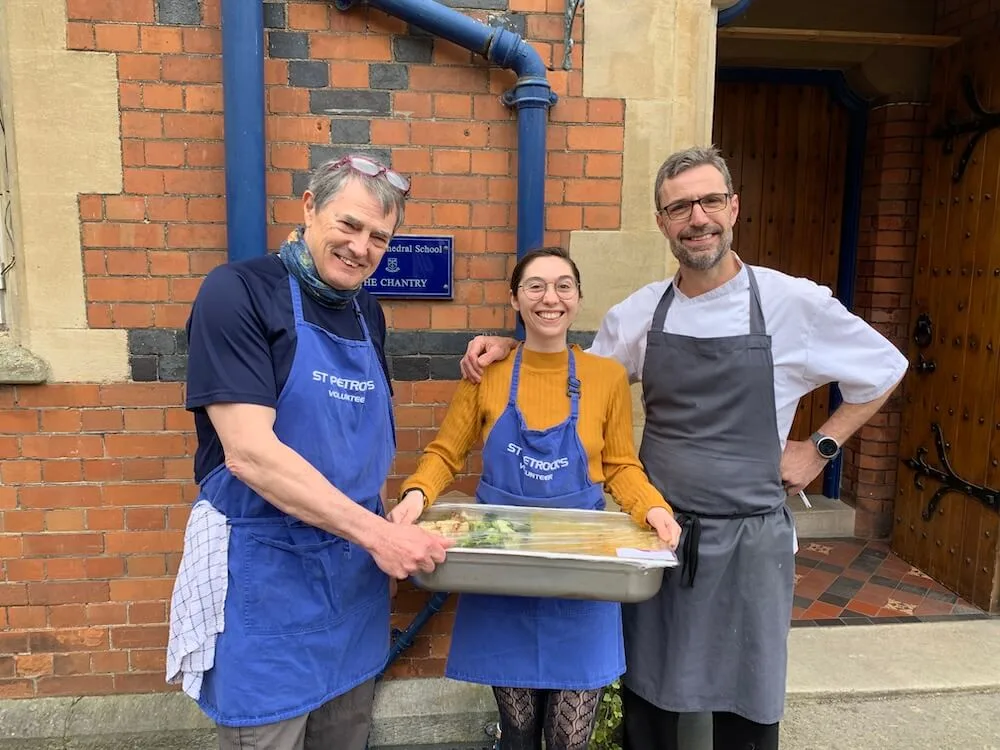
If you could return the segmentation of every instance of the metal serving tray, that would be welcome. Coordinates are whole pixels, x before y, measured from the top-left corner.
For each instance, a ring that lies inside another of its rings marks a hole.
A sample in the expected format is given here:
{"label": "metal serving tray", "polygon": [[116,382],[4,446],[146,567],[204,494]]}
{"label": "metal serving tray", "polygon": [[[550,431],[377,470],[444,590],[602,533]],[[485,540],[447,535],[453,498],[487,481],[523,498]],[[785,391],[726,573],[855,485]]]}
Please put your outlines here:
{"label": "metal serving tray", "polygon": [[432,591],[566,598],[634,603],[649,599],[657,593],[661,586],[664,568],[671,565],[662,562],[648,563],[606,558],[495,550],[459,549],[449,551],[445,562],[437,566],[433,572],[413,574],[412,579],[419,587]]}
{"label": "metal serving tray", "polygon": [[[432,573],[416,573],[411,578],[419,587],[432,591],[549,597],[634,603],[651,598],[661,587],[664,569],[677,566],[677,558],[670,553],[647,556],[637,552],[635,557],[619,557],[517,549],[453,548],[448,551],[446,561],[438,565]],[[439,508],[432,506],[425,516],[436,510],[438,515],[455,510],[476,513],[494,512],[522,514],[528,512],[541,517],[578,521],[585,525],[596,523],[613,534],[615,526],[633,523],[627,515],[617,512],[518,508],[462,504]]]}

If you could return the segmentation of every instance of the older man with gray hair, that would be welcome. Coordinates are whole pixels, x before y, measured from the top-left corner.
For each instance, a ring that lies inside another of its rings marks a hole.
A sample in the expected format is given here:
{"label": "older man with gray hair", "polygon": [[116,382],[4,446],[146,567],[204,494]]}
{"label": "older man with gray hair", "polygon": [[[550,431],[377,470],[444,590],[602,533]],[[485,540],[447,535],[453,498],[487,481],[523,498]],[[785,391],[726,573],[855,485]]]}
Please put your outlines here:
{"label": "older man with gray hair", "polygon": [[187,408],[193,412],[198,440],[193,472],[201,488],[186,529],[184,552],[172,597],[167,672],[218,726],[220,750],[318,750],[332,747],[363,750],[369,737],[375,678],[387,661],[390,633],[390,579],[432,569],[444,559],[448,542],[419,528],[388,523],[383,512],[384,485],[395,451],[390,382],[384,353],[385,323],[378,301],[363,289],[402,222],[409,180],[366,156],[349,156],[317,168],[303,197],[303,224],[284,241],[279,253],[216,267],[203,281],[188,322],[189,354]]}
{"label": "older man with gray hair", "polygon": [[[655,219],[680,267],[675,276],[643,287],[606,313],[590,351],[620,360],[634,382],[642,382],[646,420],[639,456],[652,482],[674,507],[683,526],[680,574],[669,575],[657,597],[623,608],[626,666],[624,678],[624,750],[677,750],[680,714],[713,712],[715,750],[777,750],[784,706],[787,646],[793,596],[795,532],[785,498],[807,486],[839,452],[844,442],[882,407],[907,370],[907,361],[892,344],[815,282],[742,262],[731,247],[740,205],[727,164],[714,148],[691,148],[669,156],[658,172],[654,187]],[[808,441],[787,440],[799,399],[830,382],[838,382],[844,402]],[[461,364],[467,376],[476,380],[483,366],[505,354],[509,340],[476,337]]]}

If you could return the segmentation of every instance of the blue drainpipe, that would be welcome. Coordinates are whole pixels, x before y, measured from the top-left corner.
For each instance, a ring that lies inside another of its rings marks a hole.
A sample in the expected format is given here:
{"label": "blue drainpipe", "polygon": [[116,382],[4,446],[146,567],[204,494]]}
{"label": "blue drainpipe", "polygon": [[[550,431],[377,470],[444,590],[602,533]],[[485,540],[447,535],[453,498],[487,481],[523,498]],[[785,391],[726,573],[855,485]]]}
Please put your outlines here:
{"label": "blue drainpipe", "polygon": [[[517,234],[516,239],[517,258],[521,257],[530,250],[542,245],[544,237],[544,187],[546,171],[546,129],[548,108],[558,101],[547,79],[547,68],[536,51],[517,34],[507,29],[489,26],[432,0],[367,0],[368,5],[481,55],[498,66],[513,70],[518,78],[512,89],[503,95],[502,102],[518,111],[518,130]],[[334,0],[335,6],[342,11],[352,8],[360,0]]]}
{"label": "blue drainpipe", "polygon": [[392,634],[393,642],[383,672],[379,675],[379,679],[386,669],[407,649],[412,645],[416,636],[430,618],[441,610],[449,597],[447,592],[435,592],[429,599],[422,609],[414,618],[404,631],[394,630]]}
{"label": "blue drainpipe", "polygon": [[744,13],[751,4],[752,0],[738,0],[738,2],[728,9],[723,10],[718,13],[717,24],[720,27],[727,25]]}
{"label": "blue drainpipe", "polygon": [[[228,259],[234,261],[267,253],[264,121],[264,31],[262,3],[243,0],[222,0],[221,9]],[[518,204],[517,257],[543,242],[544,233],[545,121],[547,109],[557,101],[546,79],[546,68],[535,51],[516,34],[504,29],[494,29],[432,0],[369,0],[370,5],[458,44],[518,73],[518,80],[513,89],[504,95],[503,102],[518,109]],[[734,6],[718,14],[718,26],[726,26],[745,11],[753,0],[739,0]],[[339,10],[351,9],[359,0],[333,0]]]}
{"label": "blue drainpipe", "polygon": [[264,32],[263,3],[246,0],[222,0],[221,11],[224,112],[225,169],[228,259],[232,262],[267,254],[267,225],[265,175]]}

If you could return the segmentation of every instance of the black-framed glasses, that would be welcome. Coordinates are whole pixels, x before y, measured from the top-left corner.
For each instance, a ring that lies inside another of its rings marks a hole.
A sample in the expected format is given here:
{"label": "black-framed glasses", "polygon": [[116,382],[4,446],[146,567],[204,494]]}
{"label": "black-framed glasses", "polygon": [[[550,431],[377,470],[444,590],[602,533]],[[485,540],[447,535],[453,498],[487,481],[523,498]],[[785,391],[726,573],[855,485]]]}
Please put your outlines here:
{"label": "black-framed glasses", "polygon": [[363,174],[374,177],[384,173],[389,183],[406,196],[411,188],[409,179],[375,160],[368,157],[353,155],[347,155],[332,163],[328,169],[332,171],[346,165]]}
{"label": "black-framed glasses", "polygon": [[522,290],[527,298],[533,301],[537,301],[543,297],[551,285],[554,289],[556,294],[561,300],[570,300],[575,298],[579,291],[579,287],[575,279],[569,275],[558,278],[555,282],[549,282],[537,277],[533,277],[523,281],[518,287]]}
{"label": "black-framed glasses", "polygon": [[720,212],[728,205],[732,195],[731,193],[710,193],[698,199],[675,201],[660,209],[659,213],[665,214],[668,219],[672,221],[687,220],[691,215],[695,204],[699,205],[706,214]]}

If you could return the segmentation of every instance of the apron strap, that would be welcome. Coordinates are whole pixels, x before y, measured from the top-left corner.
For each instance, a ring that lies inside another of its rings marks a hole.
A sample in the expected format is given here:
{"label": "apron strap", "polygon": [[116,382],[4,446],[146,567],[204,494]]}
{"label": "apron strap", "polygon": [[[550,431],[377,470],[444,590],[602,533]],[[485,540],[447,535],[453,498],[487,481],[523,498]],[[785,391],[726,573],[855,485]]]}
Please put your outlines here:
{"label": "apron strap", "polygon": [[516,409],[516,404],[519,382],[519,376],[522,357],[523,345],[517,347],[512,371],[511,382],[509,391],[508,406]]}
{"label": "apron strap", "polygon": [[366,342],[371,340],[368,326],[364,316],[361,311],[358,303],[356,297],[352,299],[352,305],[360,326],[363,335]]}
{"label": "apron strap", "polygon": [[[294,321],[297,326],[305,324],[302,304],[301,289],[296,279],[289,273],[289,282],[293,311]],[[371,338],[367,324],[361,311],[356,298],[352,298],[351,302],[365,341],[369,342]]]}
{"label": "apron strap", "polygon": [[651,327],[651,331],[659,333],[664,331],[666,314],[672,303],[674,296],[674,282],[670,281],[655,310],[652,321]]}
{"label": "apron strap", "polygon": [[754,273],[748,264],[743,264],[747,271],[750,290],[750,335],[766,335],[766,328],[760,298],[759,288]]}
{"label": "apron strap", "polygon": [[303,310],[300,286],[292,274],[288,275],[295,326],[299,326],[304,324]]}
{"label": "apron strap", "polygon": [[580,383],[576,376],[576,367],[575,358],[572,350],[572,346],[568,346],[568,369],[567,394],[570,399],[570,421],[574,426],[577,421],[579,412],[580,392],[581,394]]}
{"label": "apron strap", "polygon": [[[750,309],[750,335],[766,335],[766,330],[760,297],[759,288],[753,271],[749,264],[742,264],[746,269],[749,283]],[[674,298],[674,282],[671,281],[656,308],[653,316],[650,330],[654,332],[664,332],[666,314],[671,305]]]}
{"label": "apron strap", "polygon": [[[576,423],[579,415],[580,383],[576,376],[576,364],[571,345],[568,349],[568,367],[567,394],[571,402],[570,417],[572,423]],[[516,403],[519,384],[519,377],[522,358],[523,346],[518,346],[514,361],[508,400],[508,407],[516,408]]]}

